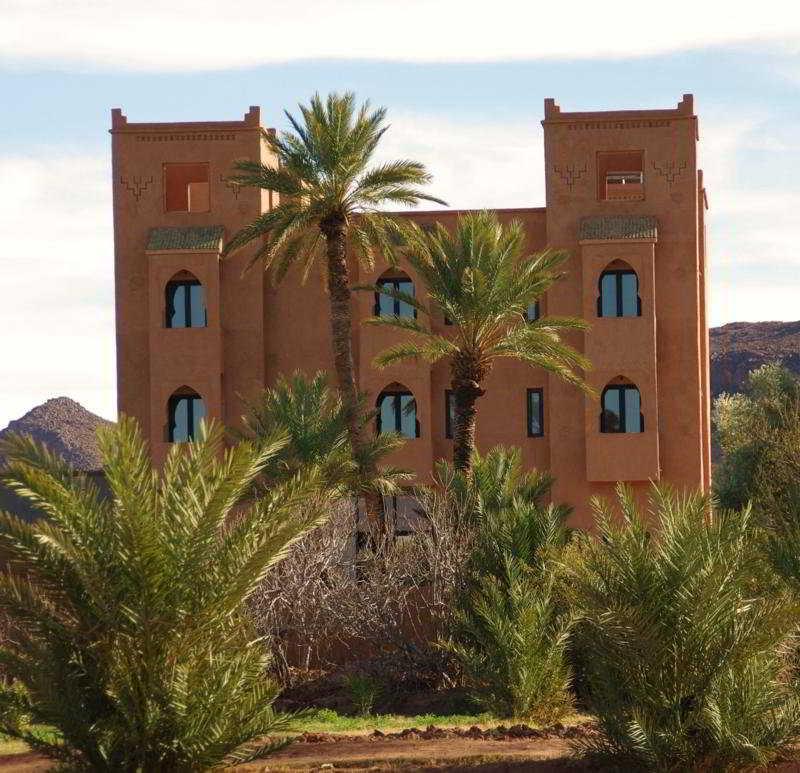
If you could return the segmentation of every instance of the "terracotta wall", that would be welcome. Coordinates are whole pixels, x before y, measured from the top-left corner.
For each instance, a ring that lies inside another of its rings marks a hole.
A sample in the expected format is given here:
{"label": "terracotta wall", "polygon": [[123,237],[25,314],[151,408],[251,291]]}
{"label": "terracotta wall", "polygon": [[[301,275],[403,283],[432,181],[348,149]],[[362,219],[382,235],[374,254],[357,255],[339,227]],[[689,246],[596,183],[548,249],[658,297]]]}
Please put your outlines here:
{"label": "terracotta wall", "polygon": [[[627,480],[643,493],[649,479],[667,480],[680,488],[709,486],[710,476],[704,207],[705,194],[696,161],[697,123],[690,95],[673,110],[567,113],[547,99],[543,124],[545,141],[546,207],[498,210],[501,221],[522,220],[531,252],[551,245],[571,252],[566,277],[541,303],[541,313],[584,316],[592,325],[590,332],[569,337],[595,364],[587,379],[598,389],[619,375],[640,387],[646,430],[640,435],[604,435],[599,432],[599,402],[541,372],[514,361],[499,362],[486,379],[486,394],[478,403],[478,445],[483,451],[499,443],[521,446],[526,465],[550,469],[556,477],[555,498],[574,505],[576,525],[589,525],[588,500],[592,494],[611,495],[615,480]],[[252,250],[220,263],[218,252],[145,252],[150,229],[159,226],[223,225],[225,239],[277,201],[273,194],[238,188],[224,182],[236,158],[268,160],[269,152],[261,132],[258,108],[251,108],[242,121],[177,124],[132,124],[116,109],[112,117],[119,409],[140,419],[152,439],[157,460],[164,457],[165,401],[176,387],[187,385],[204,396],[209,413],[235,425],[243,410],[242,402],[283,374],[333,369],[324,265],[313,270],[305,282],[292,270],[277,288],[257,268],[241,276]],[[377,353],[403,335],[386,329],[360,326],[359,320],[372,313],[374,295],[364,292],[355,298],[354,348],[359,384],[372,404],[385,386],[396,381],[411,390],[417,399],[420,437],[409,441],[391,462],[413,469],[420,480],[428,480],[435,459],[451,456],[452,442],[445,437],[445,391],[449,385],[448,365],[409,364],[378,371],[370,364]],[[167,330],[163,323],[163,285],[179,270],[191,270],[205,285],[209,309],[207,329]],[[624,260],[636,270],[640,284],[642,317],[598,320],[596,306],[598,276],[612,260]],[[166,163],[209,164],[209,210],[205,212],[166,212],[163,168]],[[604,201],[600,181],[604,152],[641,156],[645,179],[641,192],[629,199]],[[580,240],[581,218],[600,215],[648,215],[657,218],[657,235],[648,239]],[[526,426],[527,389],[544,390],[545,436],[529,439]],[[413,212],[416,222],[456,225],[458,211]],[[375,282],[387,266],[366,271],[351,262],[353,283]],[[434,328],[447,332],[443,319],[434,317]]]}

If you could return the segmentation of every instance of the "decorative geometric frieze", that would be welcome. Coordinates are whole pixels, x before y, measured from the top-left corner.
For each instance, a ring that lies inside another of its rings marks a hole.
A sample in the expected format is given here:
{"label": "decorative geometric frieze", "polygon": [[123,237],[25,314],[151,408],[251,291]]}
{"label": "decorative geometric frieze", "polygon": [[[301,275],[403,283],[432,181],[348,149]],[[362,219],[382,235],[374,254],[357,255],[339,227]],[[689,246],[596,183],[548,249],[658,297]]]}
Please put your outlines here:
{"label": "decorative geometric frieze", "polygon": [[133,196],[137,203],[146,190],[154,181],[153,177],[151,176],[145,179],[143,177],[134,175],[130,180],[124,177],[120,177],[120,182]]}
{"label": "decorative geometric frieze", "polygon": [[572,191],[576,182],[586,174],[587,170],[586,163],[580,169],[574,164],[569,164],[564,167],[557,165],[554,166],[554,171],[569,188]]}
{"label": "decorative geometric frieze", "polygon": [[638,128],[658,128],[669,127],[672,123],[667,119],[649,119],[641,120],[581,121],[567,124],[568,131],[581,130],[627,129]]}
{"label": "decorative geometric frieze", "polygon": [[193,132],[191,133],[176,133],[154,134],[152,133],[137,135],[136,140],[140,142],[190,141],[212,141],[216,140],[227,141],[233,141],[237,138],[235,133],[214,132]]}
{"label": "decorative geometric frieze", "polygon": [[653,167],[658,174],[666,179],[668,187],[671,191],[672,186],[677,179],[687,167],[687,161],[665,160],[660,162],[653,161]]}

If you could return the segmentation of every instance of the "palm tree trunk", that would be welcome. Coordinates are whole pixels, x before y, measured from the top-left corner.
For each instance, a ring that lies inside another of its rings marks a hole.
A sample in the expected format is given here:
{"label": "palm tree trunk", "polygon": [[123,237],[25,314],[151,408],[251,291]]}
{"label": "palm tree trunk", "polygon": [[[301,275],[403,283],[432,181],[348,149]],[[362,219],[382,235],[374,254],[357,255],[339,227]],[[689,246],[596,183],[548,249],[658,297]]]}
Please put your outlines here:
{"label": "palm tree trunk", "polygon": [[476,421],[476,402],[484,393],[480,383],[485,374],[477,363],[468,357],[456,357],[452,364],[452,375],[451,386],[455,396],[454,417],[454,430],[453,463],[455,469],[461,471],[469,478],[472,473],[472,458],[475,447]]}
{"label": "palm tree trunk", "polygon": [[[364,429],[358,409],[358,391],[356,383],[352,341],[352,312],[350,283],[346,252],[346,223],[343,217],[330,217],[321,223],[320,227],[326,239],[327,277],[330,306],[330,312],[333,353],[338,388],[344,405],[348,433],[353,450],[358,458],[364,458],[359,452],[364,445]],[[365,509],[368,520],[373,524],[381,520],[383,510],[379,495],[368,491],[365,495]],[[373,474],[375,470],[362,470],[366,476]]]}

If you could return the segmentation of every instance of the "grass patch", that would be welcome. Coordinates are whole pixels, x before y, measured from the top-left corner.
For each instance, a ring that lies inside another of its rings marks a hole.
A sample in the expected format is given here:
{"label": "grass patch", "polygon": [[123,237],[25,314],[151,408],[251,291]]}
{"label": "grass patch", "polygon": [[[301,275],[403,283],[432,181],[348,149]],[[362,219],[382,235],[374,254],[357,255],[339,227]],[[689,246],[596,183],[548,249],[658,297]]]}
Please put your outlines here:
{"label": "grass patch", "polygon": [[413,727],[422,728],[432,725],[439,727],[450,727],[480,725],[496,725],[502,723],[499,719],[488,713],[474,714],[449,714],[445,715],[429,714],[414,715],[382,714],[366,716],[355,716],[341,715],[330,709],[320,709],[309,717],[293,722],[290,727],[292,733],[311,732],[354,732],[375,730],[400,730]]}
{"label": "grass patch", "polygon": [[[432,724],[441,728],[478,726],[484,728],[502,725],[509,726],[520,723],[536,726],[536,724],[526,720],[502,719],[490,713],[470,714],[430,714],[412,715],[382,714],[367,716],[355,716],[341,715],[330,709],[321,709],[308,717],[297,720],[290,725],[290,733],[314,732],[341,733],[351,733],[366,732],[377,729],[383,731],[400,730],[414,727],[423,729]],[[577,724],[588,719],[587,715],[576,714],[565,717],[561,722],[565,725]]]}
{"label": "grass patch", "polygon": [[[30,751],[29,745],[22,741],[0,733],[0,755],[10,755],[26,753]],[[51,727],[43,725],[30,727],[29,729],[36,737],[43,741],[53,742],[58,739],[58,733]]]}

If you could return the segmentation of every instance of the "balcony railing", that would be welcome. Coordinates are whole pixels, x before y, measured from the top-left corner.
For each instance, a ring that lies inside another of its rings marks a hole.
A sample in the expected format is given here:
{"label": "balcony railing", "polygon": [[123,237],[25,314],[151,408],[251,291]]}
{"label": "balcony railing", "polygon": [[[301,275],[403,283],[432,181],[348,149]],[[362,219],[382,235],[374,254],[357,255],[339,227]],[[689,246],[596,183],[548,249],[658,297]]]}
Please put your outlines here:
{"label": "balcony railing", "polygon": [[644,196],[644,176],[642,171],[634,172],[607,172],[605,182],[605,198],[608,200],[621,200],[642,199]]}

